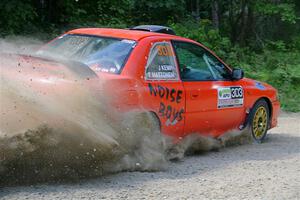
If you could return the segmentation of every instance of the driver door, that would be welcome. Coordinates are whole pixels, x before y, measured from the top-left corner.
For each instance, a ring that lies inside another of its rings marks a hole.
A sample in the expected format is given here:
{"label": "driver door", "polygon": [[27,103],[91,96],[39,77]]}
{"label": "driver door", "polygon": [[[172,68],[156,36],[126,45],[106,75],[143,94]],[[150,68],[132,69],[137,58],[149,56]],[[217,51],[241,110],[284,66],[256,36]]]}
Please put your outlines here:
{"label": "driver door", "polygon": [[182,41],[172,41],[173,47],[175,50],[180,71],[180,76],[185,90],[186,100],[185,126],[184,131],[185,134],[193,133],[195,132],[215,137],[229,130],[237,128],[243,123],[245,112],[244,105],[243,88],[240,82],[231,80],[231,72],[226,66],[207,50],[196,44]]}

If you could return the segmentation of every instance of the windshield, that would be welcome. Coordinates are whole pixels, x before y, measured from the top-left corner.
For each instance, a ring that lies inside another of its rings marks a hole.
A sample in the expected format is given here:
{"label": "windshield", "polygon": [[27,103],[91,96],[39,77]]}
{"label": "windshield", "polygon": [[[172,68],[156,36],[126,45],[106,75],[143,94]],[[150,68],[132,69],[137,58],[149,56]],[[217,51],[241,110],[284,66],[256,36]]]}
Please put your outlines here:
{"label": "windshield", "polygon": [[38,56],[61,60],[68,60],[77,61],[85,64],[97,71],[112,73],[120,73],[131,51],[135,47],[136,42],[132,40],[121,39],[102,37],[86,35],[80,35],[66,34],[56,39],[45,46],[40,50],[37,53]]}

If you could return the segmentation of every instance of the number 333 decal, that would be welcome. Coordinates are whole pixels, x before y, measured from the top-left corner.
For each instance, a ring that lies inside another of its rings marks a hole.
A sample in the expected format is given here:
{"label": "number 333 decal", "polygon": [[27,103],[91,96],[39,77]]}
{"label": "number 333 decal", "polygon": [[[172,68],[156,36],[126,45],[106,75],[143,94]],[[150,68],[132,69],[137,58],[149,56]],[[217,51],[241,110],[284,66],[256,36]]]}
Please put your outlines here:
{"label": "number 333 decal", "polygon": [[235,107],[239,107],[243,105],[244,97],[244,95],[243,88],[239,86],[233,86],[231,87],[222,87],[218,88],[218,108]]}

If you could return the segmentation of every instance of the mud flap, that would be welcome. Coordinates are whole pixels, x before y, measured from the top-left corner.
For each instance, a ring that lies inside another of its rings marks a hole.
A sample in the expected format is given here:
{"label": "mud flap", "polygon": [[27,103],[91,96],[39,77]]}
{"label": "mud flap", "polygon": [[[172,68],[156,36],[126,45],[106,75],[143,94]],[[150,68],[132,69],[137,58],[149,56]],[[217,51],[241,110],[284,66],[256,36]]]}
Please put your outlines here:
{"label": "mud flap", "polygon": [[239,126],[239,130],[242,131],[246,129],[248,127],[249,123],[251,116],[250,118],[251,114],[252,108],[246,111],[246,116],[245,120],[243,124]]}

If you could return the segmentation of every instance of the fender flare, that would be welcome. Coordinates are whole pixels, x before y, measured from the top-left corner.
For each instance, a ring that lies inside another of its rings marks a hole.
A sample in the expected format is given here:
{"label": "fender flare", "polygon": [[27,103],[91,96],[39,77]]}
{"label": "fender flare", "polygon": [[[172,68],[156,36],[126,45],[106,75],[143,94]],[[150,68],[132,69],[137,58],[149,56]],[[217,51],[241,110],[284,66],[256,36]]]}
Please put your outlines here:
{"label": "fender flare", "polygon": [[265,100],[268,106],[269,110],[269,118],[268,129],[270,129],[270,123],[272,119],[273,109],[272,104],[269,98],[265,97],[260,97],[262,98],[258,98],[254,103],[247,113],[246,118],[244,123],[240,129],[240,130],[244,130],[245,129],[249,126],[249,122],[251,117],[251,113],[253,108],[257,102],[261,100]]}

